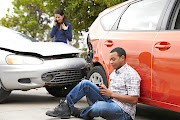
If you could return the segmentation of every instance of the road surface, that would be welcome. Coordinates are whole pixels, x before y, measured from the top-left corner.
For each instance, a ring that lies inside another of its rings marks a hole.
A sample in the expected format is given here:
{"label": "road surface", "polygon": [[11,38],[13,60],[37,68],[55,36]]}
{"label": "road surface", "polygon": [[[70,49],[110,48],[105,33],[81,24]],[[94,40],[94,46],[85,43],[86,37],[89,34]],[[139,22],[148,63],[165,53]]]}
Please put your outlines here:
{"label": "road surface", "polygon": [[[36,89],[27,91],[13,91],[9,97],[4,103],[0,104],[0,120],[59,120],[59,118],[53,118],[45,115],[45,112],[52,109],[58,105],[59,101],[62,98],[56,98],[48,94],[48,92],[44,89],[46,88],[38,88],[40,89]],[[141,104],[137,104],[137,114],[135,120],[180,120],[180,113],[175,112],[163,109],[150,106]],[[75,105],[78,107],[83,107],[88,106],[85,98],[83,98]],[[71,117],[70,120],[81,120],[83,119]],[[99,117],[93,120],[105,120],[103,119]]]}

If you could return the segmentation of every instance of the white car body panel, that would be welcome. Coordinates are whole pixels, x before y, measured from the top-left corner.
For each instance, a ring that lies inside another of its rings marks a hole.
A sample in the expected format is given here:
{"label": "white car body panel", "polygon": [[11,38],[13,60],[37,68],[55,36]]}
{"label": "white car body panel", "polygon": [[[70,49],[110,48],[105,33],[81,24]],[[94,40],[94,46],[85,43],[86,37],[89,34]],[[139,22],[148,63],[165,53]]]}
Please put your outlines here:
{"label": "white car body panel", "polygon": [[58,42],[59,43],[51,42],[31,42],[27,43],[20,43],[16,44],[12,43],[9,43],[5,44],[7,43],[0,44],[0,49],[3,48],[9,49],[10,50],[22,52],[35,53],[39,54],[43,56],[48,56],[64,54],[79,53],[83,52],[82,51],[77,49],[77,48],[71,46],[67,44],[60,42],[62,43]]}
{"label": "white car body panel", "polygon": [[[65,71],[68,69],[79,70],[77,74],[80,75],[77,77],[79,82],[81,79],[81,69],[86,67],[87,64],[84,58],[79,58],[71,54],[78,54],[82,52],[82,51],[70,45],[64,43],[46,42],[31,42],[35,40],[23,34],[4,27],[0,27],[0,77],[0,81],[2,84],[4,89],[9,90],[27,90],[39,87],[43,87],[46,83],[51,84],[52,81],[47,82],[42,80],[42,75],[48,73],[55,71]],[[43,60],[43,64],[33,65],[25,65],[21,64],[17,65],[13,64],[7,64],[6,59],[7,55],[16,55],[27,56],[36,57]],[[19,82],[19,79],[24,79],[26,78],[30,80],[30,82],[28,83]],[[69,81],[68,77],[65,82],[72,82],[76,80],[71,80],[77,75],[75,74],[74,76],[70,76],[71,78]],[[57,82],[53,83],[52,82],[53,86],[55,84],[60,84]],[[58,79],[59,75],[57,78],[61,83],[61,79]],[[69,55],[71,55],[66,57],[67,53]],[[55,57],[60,56],[62,57],[57,58]],[[48,57],[48,59],[44,59]],[[66,75],[68,76],[70,73]],[[60,74],[62,73],[57,73]]]}
{"label": "white car body panel", "polygon": [[[17,89],[26,90],[33,88],[41,87],[45,85],[45,83],[41,78],[42,74],[52,71],[59,70],[74,68],[83,68],[86,63],[86,61],[84,59],[80,58],[68,58],[66,59],[52,60],[48,60],[44,61],[44,63],[40,65],[1,65],[0,68],[1,66],[0,72],[1,80],[5,88],[9,90]],[[32,83],[19,83],[18,80],[24,78],[30,78],[31,82]],[[77,62],[76,63],[76,64],[73,63]]]}

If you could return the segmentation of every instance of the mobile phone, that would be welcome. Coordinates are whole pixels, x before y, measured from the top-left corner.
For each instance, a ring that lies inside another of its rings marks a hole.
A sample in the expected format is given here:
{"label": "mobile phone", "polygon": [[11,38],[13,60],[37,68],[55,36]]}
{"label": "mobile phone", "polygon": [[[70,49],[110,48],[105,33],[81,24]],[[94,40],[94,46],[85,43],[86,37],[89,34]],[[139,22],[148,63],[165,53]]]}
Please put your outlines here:
{"label": "mobile phone", "polygon": [[100,84],[96,84],[96,86],[100,87]]}
{"label": "mobile phone", "polygon": [[[101,84],[97,84],[99,83],[95,84],[99,87],[100,87]],[[101,89],[102,89],[104,88],[99,88]]]}

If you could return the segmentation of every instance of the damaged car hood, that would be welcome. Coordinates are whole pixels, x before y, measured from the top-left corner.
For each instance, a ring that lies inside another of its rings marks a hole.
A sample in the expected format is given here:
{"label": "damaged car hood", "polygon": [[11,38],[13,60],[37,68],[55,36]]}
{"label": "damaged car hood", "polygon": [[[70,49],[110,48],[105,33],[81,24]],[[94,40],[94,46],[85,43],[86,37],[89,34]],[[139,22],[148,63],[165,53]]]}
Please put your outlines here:
{"label": "damaged car hood", "polygon": [[38,54],[44,56],[60,55],[63,54],[80,53],[82,53],[82,51],[70,45],[64,43],[46,42],[28,42],[26,43],[1,43],[0,45],[0,49],[3,50],[8,51],[14,53],[20,52],[27,53]]}

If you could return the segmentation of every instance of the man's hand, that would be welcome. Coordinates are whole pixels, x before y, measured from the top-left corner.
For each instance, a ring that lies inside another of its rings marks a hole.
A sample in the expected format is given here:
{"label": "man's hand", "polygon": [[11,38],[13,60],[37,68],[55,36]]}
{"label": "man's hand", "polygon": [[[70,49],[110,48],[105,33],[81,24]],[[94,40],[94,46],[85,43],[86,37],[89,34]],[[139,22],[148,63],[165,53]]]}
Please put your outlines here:
{"label": "man's hand", "polygon": [[105,85],[100,85],[99,90],[101,94],[108,97],[112,97],[113,92],[108,89]]}
{"label": "man's hand", "polygon": [[120,101],[123,102],[129,103],[132,104],[137,104],[138,100],[138,96],[123,95],[116,93],[115,93],[111,91],[104,85],[100,85],[99,90],[101,94],[108,97],[115,98]]}

